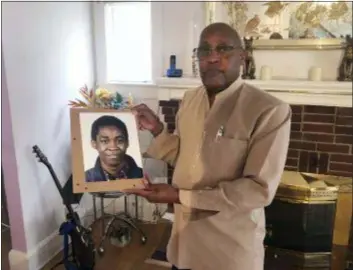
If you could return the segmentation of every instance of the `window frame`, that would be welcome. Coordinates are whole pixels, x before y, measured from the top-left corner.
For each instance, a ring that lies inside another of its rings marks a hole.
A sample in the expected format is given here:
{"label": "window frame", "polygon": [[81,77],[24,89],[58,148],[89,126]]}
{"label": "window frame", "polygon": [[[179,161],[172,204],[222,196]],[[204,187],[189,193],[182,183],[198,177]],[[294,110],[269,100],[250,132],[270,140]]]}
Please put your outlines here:
{"label": "window frame", "polygon": [[152,35],[151,39],[152,57],[152,82],[137,82],[115,81],[107,81],[107,62],[106,60],[107,56],[105,32],[105,21],[104,2],[91,2],[92,14],[93,41],[94,63],[95,85],[113,84],[130,85],[155,85],[156,79],[162,76],[162,62],[163,42],[162,33],[163,35],[162,21],[163,7],[162,3],[155,2],[151,2],[151,25]]}

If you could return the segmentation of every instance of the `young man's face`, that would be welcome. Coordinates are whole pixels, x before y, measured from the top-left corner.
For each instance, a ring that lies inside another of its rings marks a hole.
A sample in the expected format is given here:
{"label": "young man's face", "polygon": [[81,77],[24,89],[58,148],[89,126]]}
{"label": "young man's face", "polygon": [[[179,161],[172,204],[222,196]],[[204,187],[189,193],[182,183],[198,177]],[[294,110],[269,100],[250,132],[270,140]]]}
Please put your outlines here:
{"label": "young man's face", "polygon": [[100,127],[97,135],[96,140],[91,142],[93,148],[94,148],[98,151],[101,162],[109,166],[115,166],[119,165],[126,152],[128,145],[128,140],[119,129],[114,126]]}

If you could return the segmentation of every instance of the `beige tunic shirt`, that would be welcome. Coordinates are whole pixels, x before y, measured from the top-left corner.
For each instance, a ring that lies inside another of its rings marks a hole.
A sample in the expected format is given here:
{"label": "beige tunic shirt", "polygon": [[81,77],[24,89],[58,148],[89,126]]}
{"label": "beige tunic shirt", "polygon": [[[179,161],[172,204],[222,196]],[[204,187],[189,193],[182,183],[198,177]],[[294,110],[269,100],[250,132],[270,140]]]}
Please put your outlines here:
{"label": "beige tunic shirt", "polygon": [[273,199],[284,169],[289,142],[291,113],[290,106],[267,93],[245,83],[240,78],[226,90],[218,94],[211,109],[204,86],[185,93],[176,118],[176,134],[169,134],[166,129],[152,141],[147,153],[151,157],[165,161],[174,166],[173,184],[180,189],[180,204],[174,205],[175,219],[167,252],[168,260],[180,269],[205,270],[263,270],[264,250],[265,222],[264,207],[270,204]]}

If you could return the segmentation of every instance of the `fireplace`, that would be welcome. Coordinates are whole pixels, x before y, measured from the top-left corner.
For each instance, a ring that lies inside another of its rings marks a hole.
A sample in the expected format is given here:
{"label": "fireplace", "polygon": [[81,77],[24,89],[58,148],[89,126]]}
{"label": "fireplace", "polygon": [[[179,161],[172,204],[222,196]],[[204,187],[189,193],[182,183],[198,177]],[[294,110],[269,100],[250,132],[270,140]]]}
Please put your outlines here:
{"label": "fireplace", "polygon": [[[287,170],[349,177],[353,177],[353,146],[352,83],[330,82],[282,81],[260,81],[254,80],[247,82],[255,85],[291,105],[292,112],[290,142],[285,168]],[[160,115],[166,124],[169,132],[173,132],[175,128],[175,117],[179,107],[180,101],[186,90],[198,87],[202,83],[196,79],[174,79],[162,78],[157,81]],[[349,252],[346,261],[353,265],[353,230],[350,230]],[[168,181],[171,184],[173,173],[173,168],[169,166],[167,171]]]}
{"label": "fireplace", "polygon": [[[291,105],[292,111],[292,123],[289,149],[286,164],[286,169],[296,171],[343,176],[351,177],[353,174],[353,155],[352,151],[353,133],[353,127],[352,108],[322,106],[302,105]],[[173,132],[175,128],[175,116],[178,110],[180,100],[173,100],[165,101],[161,100],[159,104],[169,131]],[[173,167],[168,167],[168,179],[170,182],[173,172]]]}
{"label": "fireplace", "polygon": [[[353,176],[353,159],[352,144],[353,140],[352,93],[352,85],[344,83],[328,82],[317,83],[300,81],[299,83],[278,81],[271,82],[251,81],[263,89],[273,93],[280,98],[291,104],[292,112],[292,118],[290,142],[286,163],[286,170],[351,177]],[[175,116],[179,107],[180,100],[185,90],[199,85],[199,82],[190,80],[173,80],[165,79],[160,81],[159,88],[159,99],[160,113],[162,117],[167,125],[169,131],[173,132],[175,128]],[[168,180],[170,183],[173,172],[173,167],[168,167]]]}

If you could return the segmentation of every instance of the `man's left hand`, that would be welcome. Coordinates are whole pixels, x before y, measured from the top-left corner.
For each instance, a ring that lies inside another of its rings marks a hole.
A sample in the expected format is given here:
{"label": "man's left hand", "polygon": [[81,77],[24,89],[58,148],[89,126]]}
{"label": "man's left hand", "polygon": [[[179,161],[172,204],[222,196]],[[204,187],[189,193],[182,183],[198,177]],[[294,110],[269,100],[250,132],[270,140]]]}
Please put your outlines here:
{"label": "man's left hand", "polygon": [[146,198],[149,202],[156,203],[180,203],[179,198],[179,190],[168,184],[153,184],[149,182],[148,177],[144,182],[144,186],[146,186],[142,189],[132,189],[122,190],[125,192],[129,194],[133,194]]}

